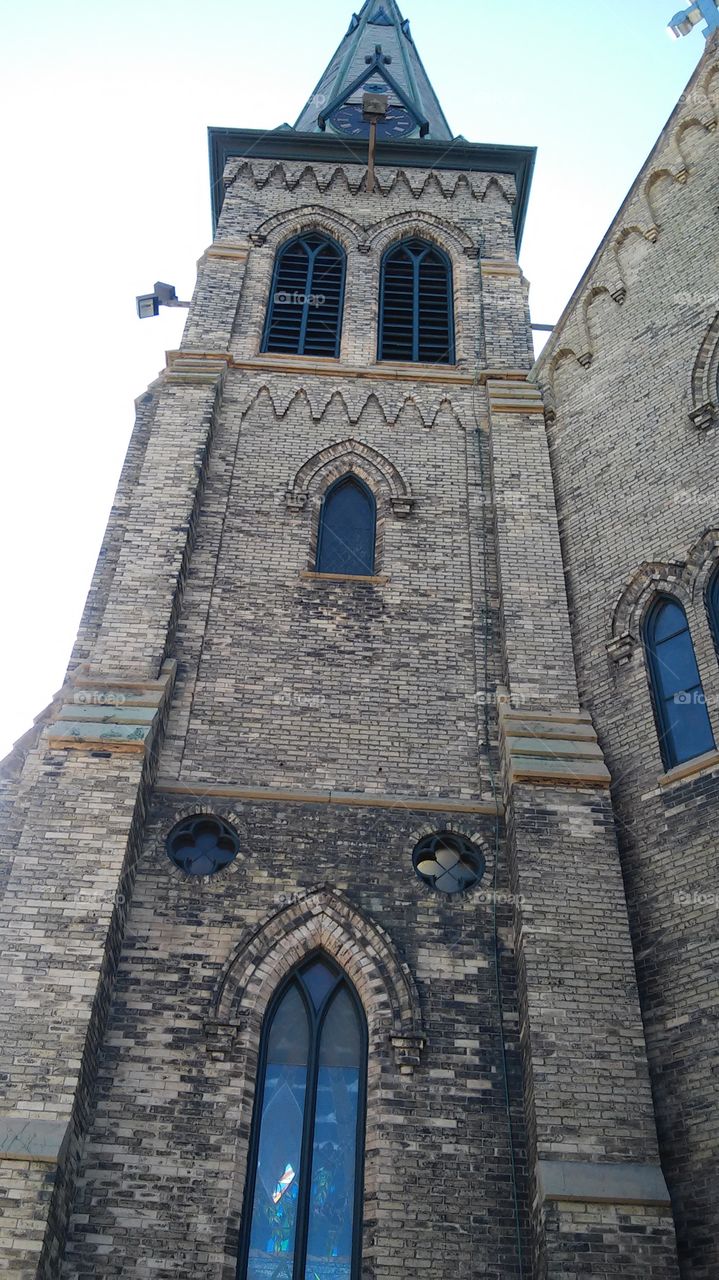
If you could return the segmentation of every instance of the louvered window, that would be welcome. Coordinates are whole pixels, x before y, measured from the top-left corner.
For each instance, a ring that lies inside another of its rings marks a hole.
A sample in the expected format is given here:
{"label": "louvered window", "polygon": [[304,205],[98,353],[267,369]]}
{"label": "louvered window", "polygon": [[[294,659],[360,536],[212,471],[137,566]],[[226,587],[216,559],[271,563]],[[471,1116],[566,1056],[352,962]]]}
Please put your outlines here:
{"label": "louvered window", "polygon": [[279,250],[275,266],[262,347],[262,351],[304,355],[337,357],[339,353],[345,262],[344,251],[333,241],[318,234],[309,234],[291,240]]}
{"label": "louvered window", "polygon": [[382,266],[380,312],[379,359],[434,363],[454,363],[454,353],[451,265],[445,254],[436,247],[418,239],[410,239],[397,244],[385,255]]}

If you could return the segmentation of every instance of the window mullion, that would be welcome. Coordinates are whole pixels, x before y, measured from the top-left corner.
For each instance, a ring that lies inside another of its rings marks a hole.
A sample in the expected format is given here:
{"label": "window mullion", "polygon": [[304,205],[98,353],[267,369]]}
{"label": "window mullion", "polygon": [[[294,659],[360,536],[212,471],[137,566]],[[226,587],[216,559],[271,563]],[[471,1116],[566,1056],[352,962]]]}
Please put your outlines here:
{"label": "window mullion", "polygon": [[319,1064],[319,1049],[321,1026],[313,1007],[310,1049],[308,1068],[300,1168],[300,1182],[297,1206],[297,1218],[295,1232],[295,1251],[293,1271],[293,1280],[304,1280],[306,1268],[306,1255],[309,1226],[309,1214],[311,1199],[312,1163]]}
{"label": "window mullion", "polygon": [[309,302],[316,254],[320,249],[309,250],[305,244],[305,251],[307,254],[307,268],[304,293],[304,300],[300,332],[298,344],[298,354],[304,354],[304,350],[309,313]]}
{"label": "window mullion", "polygon": [[419,340],[420,326],[419,303],[420,259],[415,255],[413,255],[413,319],[412,356],[413,362],[419,362]]}

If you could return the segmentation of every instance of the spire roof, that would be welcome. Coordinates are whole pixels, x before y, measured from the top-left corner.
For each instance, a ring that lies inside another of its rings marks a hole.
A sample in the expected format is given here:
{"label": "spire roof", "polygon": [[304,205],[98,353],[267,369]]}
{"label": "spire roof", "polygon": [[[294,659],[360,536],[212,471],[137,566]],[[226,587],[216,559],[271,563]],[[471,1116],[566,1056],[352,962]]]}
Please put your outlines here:
{"label": "spire roof", "polygon": [[450,140],[453,136],[415,46],[408,21],[404,19],[395,0],[365,0],[361,10],[353,15],[347,32],[297,120],[294,129],[306,133],[320,132],[332,110],[348,100],[360,101],[365,74],[369,91],[388,92],[391,103],[401,103],[421,128],[422,135],[434,140]]}

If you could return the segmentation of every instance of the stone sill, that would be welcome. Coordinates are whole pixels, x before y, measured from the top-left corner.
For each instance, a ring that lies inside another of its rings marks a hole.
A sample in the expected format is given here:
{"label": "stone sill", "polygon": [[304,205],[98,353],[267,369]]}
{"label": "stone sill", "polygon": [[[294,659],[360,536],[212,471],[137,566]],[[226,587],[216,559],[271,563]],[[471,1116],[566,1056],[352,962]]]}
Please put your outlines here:
{"label": "stone sill", "polygon": [[314,571],[304,570],[299,573],[302,580],[317,581],[333,583],[360,583],[374,585],[386,585],[390,580],[389,575],[361,575],[326,573],[322,573]]}
{"label": "stone sill", "polygon": [[719,767],[719,752],[716,748],[711,751],[707,752],[669,770],[659,777],[658,782],[660,787],[667,787],[673,784],[695,776],[704,772]]}

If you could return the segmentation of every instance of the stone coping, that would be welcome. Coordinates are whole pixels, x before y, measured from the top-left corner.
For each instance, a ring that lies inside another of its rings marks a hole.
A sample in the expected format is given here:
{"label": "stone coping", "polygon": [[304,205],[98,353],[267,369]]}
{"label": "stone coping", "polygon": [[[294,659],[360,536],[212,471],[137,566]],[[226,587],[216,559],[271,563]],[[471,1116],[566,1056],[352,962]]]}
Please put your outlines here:
{"label": "stone coping", "polygon": [[588,1203],[620,1204],[670,1207],[670,1197],[661,1168],[658,1164],[548,1160],[540,1158],[538,1162],[538,1181],[541,1195],[545,1201],[577,1201]]}

